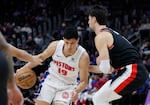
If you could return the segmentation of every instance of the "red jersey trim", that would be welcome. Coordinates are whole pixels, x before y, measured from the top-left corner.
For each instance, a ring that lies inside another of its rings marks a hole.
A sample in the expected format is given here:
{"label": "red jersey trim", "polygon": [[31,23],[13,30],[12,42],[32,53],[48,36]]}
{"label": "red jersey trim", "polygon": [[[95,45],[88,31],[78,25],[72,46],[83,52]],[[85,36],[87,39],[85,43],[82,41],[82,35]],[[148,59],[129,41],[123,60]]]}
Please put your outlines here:
{"label": "red jersey trim", "polygon": [[136,78],[137,72],[137,64],[132,64],[132,72],[130,76],[131,77],[129,77],[118,86],[114,91],[117,93],[121,92],[124,88],[128,85]]}

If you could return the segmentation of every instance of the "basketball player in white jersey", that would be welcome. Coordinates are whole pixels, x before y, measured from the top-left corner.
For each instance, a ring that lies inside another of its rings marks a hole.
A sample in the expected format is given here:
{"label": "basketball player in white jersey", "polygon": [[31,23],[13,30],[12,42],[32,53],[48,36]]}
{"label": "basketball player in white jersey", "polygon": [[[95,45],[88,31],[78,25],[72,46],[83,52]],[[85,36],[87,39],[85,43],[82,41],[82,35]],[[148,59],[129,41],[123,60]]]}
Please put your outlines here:
{"label": "basketball player in white jersey", "polygon": [[[43,61],[48,58],[51,57],[52,57],[52,61],[50,62],[50,66],[48,70],[48,74],[41,85],[39,93],[35,101],[35,105],[50,105],[53,101],[53,105],[69,105],[70,102],[74,102],[78,97],[78,93],[82,92],[85,88],[87,84],[88,78],[88,71],[89,65],[90,63],[88,54],[84,48],[79,45],[78,46],[79,38],[79,37],[77,33],[77,30],[73,28],[67,28],[64,33],[63,40],[57,41],[55,41],[49,44],[49,45],[45,51],[38,55]],[[27,63],[22,69],[27,67],[30,68],[37,66],[37,65],[31,63]],[[77,79],[79,75],[80,80],[79,84],[76,83]]]}

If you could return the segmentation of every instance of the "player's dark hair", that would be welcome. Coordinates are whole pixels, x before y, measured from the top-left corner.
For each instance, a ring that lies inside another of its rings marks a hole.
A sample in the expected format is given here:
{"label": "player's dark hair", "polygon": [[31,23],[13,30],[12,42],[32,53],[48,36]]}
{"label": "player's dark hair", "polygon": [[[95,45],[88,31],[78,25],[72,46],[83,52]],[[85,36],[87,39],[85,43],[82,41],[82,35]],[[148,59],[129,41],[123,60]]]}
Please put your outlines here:
{"label": "player's dark hair", "polygon": [[75,27],[67,27],[64,32],[64,33],[63,37],[66,39],[78,39],[79,38],[77,30]]}
{"label": "player's dark hair", "polygon": [[97,22],[101,25],[106,25],[107,24],[108,16],[108,12],[106,8],[107,7],[105,7],[101,5],[95,5],[93,6],[89,9],[87,13],[88,13],[89,16],[95,16],[97,20]]}

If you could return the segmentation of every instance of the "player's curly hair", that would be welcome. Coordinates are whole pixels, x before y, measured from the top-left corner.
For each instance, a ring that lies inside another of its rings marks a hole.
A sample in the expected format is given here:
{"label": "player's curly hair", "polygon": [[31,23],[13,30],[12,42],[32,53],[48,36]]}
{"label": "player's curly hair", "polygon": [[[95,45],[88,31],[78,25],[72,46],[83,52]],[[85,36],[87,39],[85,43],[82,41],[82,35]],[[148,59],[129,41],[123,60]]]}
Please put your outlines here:
{"label": "player's curly hair", "polygon": [[101,5],[95,5],[93,6],[89,9],[87,13],[88,13],[89,16],[95,16],[97,20],[97,22],[101,25],[106,25],[107,24],[108,16],[108,10],[106,9],[107,8]]}

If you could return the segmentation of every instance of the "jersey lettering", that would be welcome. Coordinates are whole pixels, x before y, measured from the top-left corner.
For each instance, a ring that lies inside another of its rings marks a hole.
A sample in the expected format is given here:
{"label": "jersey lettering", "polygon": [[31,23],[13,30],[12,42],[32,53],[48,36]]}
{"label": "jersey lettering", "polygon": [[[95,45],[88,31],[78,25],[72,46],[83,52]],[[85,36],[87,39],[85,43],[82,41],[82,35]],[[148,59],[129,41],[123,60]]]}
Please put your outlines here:
{"label": "jersey lettering", "polygon": [[67,71],[63,69],[59,68],[58,69],[58,73],[65,76],[67,75]]}
{"label": "jersey lettering", "polygon": [[59,61],[53,60],[54,64],[56,64],[57,67],[58,65],[58,73],[62,75],[66,76],[68,71],[74,71],[76,69],[74,67],[70,66],[69,65]]}
{"label": "jersey lettering", "polygon": [[74,71],[75,69],[75,68],[65,63],[59,61],[53,60],[54,64],[55,64],[60,67],[66,69],[70,71]]}

